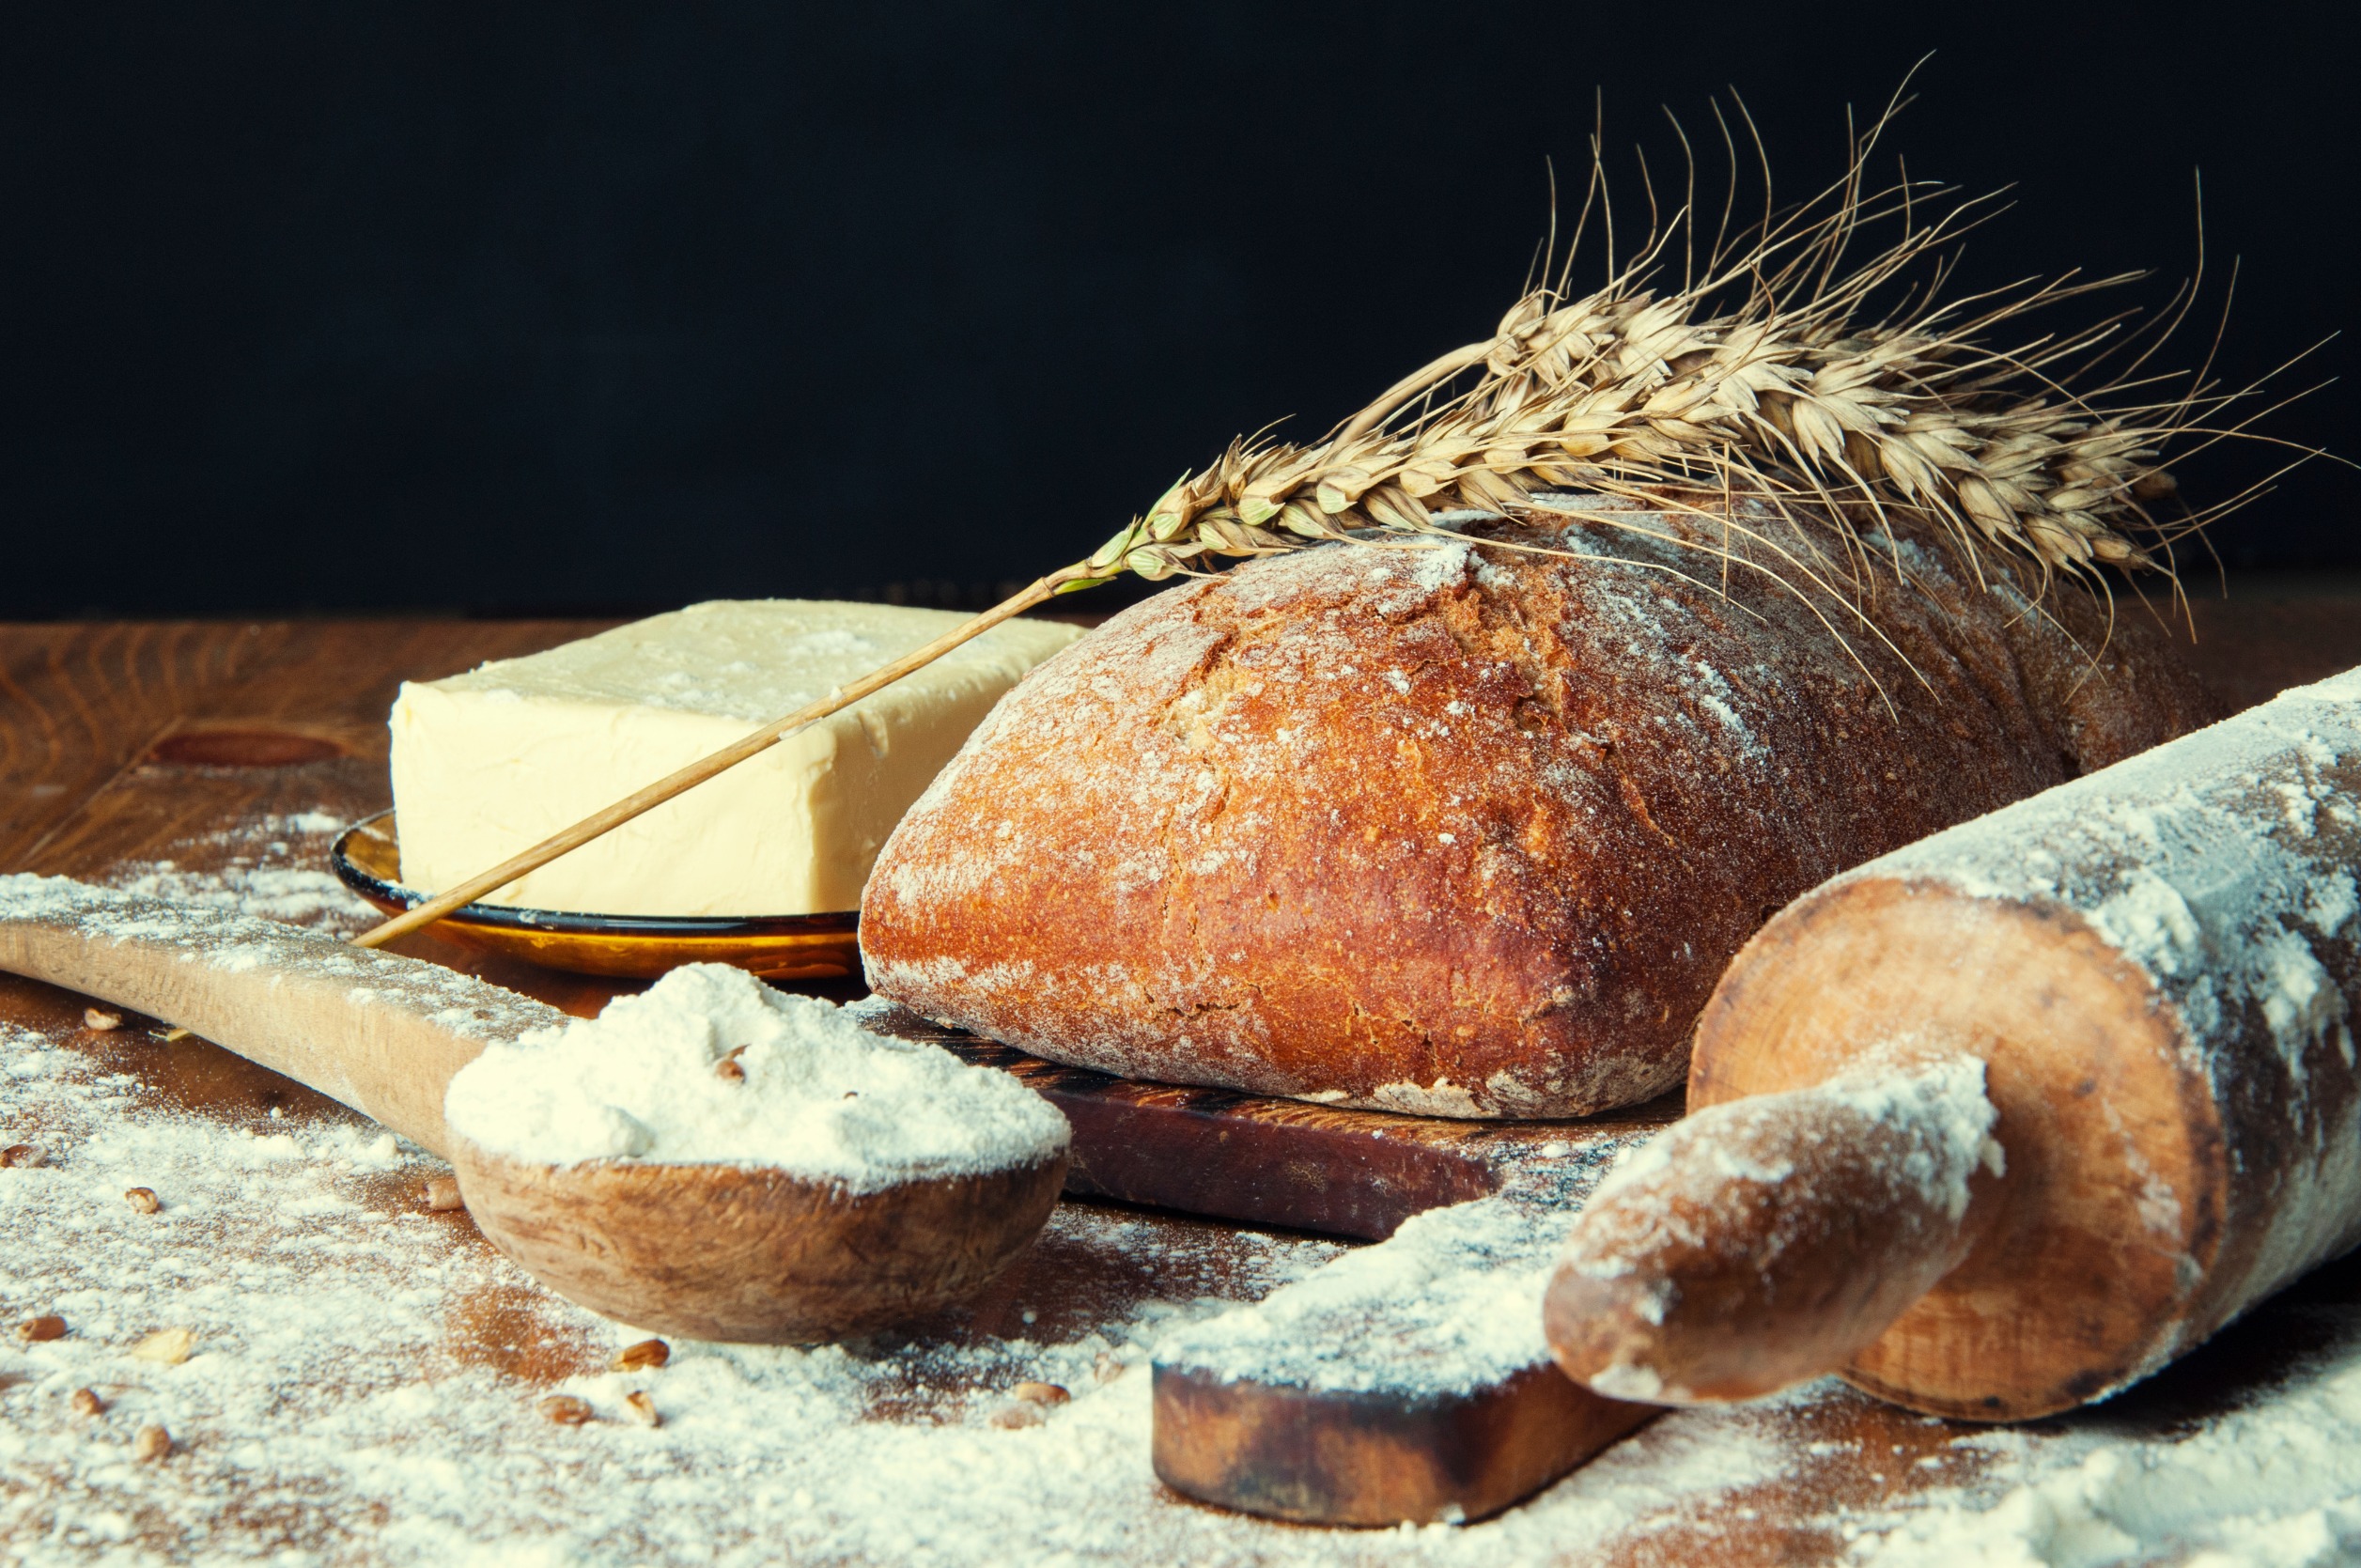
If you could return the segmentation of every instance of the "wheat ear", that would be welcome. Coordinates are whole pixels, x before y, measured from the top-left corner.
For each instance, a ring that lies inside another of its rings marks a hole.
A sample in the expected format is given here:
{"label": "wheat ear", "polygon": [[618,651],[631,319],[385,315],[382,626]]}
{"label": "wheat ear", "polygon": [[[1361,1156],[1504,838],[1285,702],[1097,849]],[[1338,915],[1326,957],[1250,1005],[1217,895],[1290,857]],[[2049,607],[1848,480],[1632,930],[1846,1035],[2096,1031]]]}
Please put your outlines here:
{"label": "wheat ear", "polygon": [[[1587,490],[1698,510],[1682,493],[1746,494],[1766,502],[1792,524],[1774,578],[1861,583],[1863,529],[1891,536],[1899,523],[1934,536],[1980,576],[1986,549],[2031,562],[2041,578],[2089,577],[2099,564],[2171,572],[2171,545],[2206,519],[2161,519],[2151,509],[2177,489],[2160,449],[2175,434],[2225,434],[2199,426],[2230,400],[2198,377],[2181,397],[2134,399],[2146,352],[2105,386],[2075,391],[2067,361],[2096,363],[2119,341],[2120,317],[2074,333],[1996,345],[1994,331],[2120,279],[2058,282],[1938,305],[1946,248],[1984,212],[1971,200],[1919,221],[1937,191],[1908,179],[1871,192],[1867,160],[1899,100],[1851,149],[1841,179],[1784,215],[1767,210],[1760,223],[1728,244],[1729,207],[1699,273],[1692,202],[1619,264],[1597,140],[1583,223],[1595,201],[1608,217],[1608,280],[1577,298],[1567,285],[1584,225],[1484,339],[1437,357],[1313,445],[1239,440],[1093,552],[901,660],[689,767],[355,939],[369,947],[429,924],[659,805],[1052,597],[1131,574],[1157,581],[1220,559],[1268,556],[1328,542],[1457,535],[1437,514],[1470,511],[1505,518],[1546,491]],[[1865,225],[1896,219],[1896,242],[1849,271],[1842,259]],[[1863,318],[1914,265],[1933,257],[1936,274],[1874,320]],[[1681,285],[1660,282],[1676,235],[1685,247]],[[1561,554],[1548,547],[1493,539],[1478,543]],[[1748,533],[1723,505],[1716,520]]]}

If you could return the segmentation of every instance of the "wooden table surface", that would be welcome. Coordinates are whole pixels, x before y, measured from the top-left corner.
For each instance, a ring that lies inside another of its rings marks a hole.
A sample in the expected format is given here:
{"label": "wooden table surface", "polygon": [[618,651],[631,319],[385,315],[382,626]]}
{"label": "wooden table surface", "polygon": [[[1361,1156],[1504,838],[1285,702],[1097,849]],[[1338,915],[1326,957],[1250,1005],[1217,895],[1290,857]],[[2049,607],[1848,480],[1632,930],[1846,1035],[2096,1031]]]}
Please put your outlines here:
{"label": "wooden table surface", "polygon": [[[387,805],[385,716],[400,679],[434,677],[582,635],[605,622],[405,619],[242,622],[95,623],[0,626],[0,868],[107,879],[163,864],[183,875],[235,873],[241,824],[357,817]],[[1905,1499],[1918,1472],[1883,1456],[1928,1448],[1927,1424],[1846,1395],[1801,1421],[1815,1459],[1759,1494],[1743,1490],[1607,1551],[1617,1561],[1678,1561],[1706,1538],[1723,1561],[1810,1561],[1838,1549],[1837,1517],[1870,1501]],[[2361,662],[2361,578],[2245,579],[2229,600],[2198,599],[2196,660],[2215,688],[2238,705]],[[267,1114],[327,1119],[348,1114],[303,1090],[196,1041],[164,1054],[118,1035],[76,1033],[79,1004],[46,987],[0,976],[0,1021],[35,1029],[146,1083],[163,1102],[232,1126]],[[2110,1405],[2115,1420],[2186,1422],[2231,1405],[2304,1341],[2285,1311],[2361,1302],[2361,1270],[2351,1258],[2323,1271],[2181,1366]],[[1095,1321],[1174,1282],[1079,1266],[1071,1257],[1024,1263],[947,1332],[971,1340],[1025,1324]],[[482,1356],[527,1387],[579,1372],[597,1358],[582,1334],[512,1294],[453,1321],[474,1323]],[[400,950],[460,966],[578,1012],[596,1011],[608,988],[473,955],[421,935]],[[1231,1294],[1222,1227],[1174,1217],[1141,1217],[1163,1230],[1188,1289]],[[22,1305],[0,1281],[0,1309],[14,1318]]]}

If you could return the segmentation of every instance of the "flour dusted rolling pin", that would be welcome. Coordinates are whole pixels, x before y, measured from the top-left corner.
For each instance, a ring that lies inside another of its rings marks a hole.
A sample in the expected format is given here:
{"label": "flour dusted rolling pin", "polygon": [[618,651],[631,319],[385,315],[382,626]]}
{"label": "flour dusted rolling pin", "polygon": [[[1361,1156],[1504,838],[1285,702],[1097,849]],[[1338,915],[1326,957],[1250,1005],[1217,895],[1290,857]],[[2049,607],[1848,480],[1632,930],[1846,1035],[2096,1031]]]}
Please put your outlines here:
{"label": "flour dusted rolling pin", "polygon": [[[676,972],[646,997],[613,1004],[595,1028],[633,1008],[675,1008],[636,1032],[594,1034],[549,1006],[429,963],[352,946],[294,926],[45,877],[0,875],[0,967],[170,1020],[335,1098],[453,1161],[467,1207],[492,1243],[557,1293],[632,1324],[697,1338],[782,1343],[831,1338],[926,1312],[980,1287],[1015,1257],[1045,1222],[1064,1181],[1067,1135],[1062,1116],[1012,1079],[957,1063],[933,1048],[877,1041],[813,1000],[779,996],[744,974],[709,966]],[[718,1143],[702,1153],[668,1137],[676,1127]],[[463,1068],[471,1094],[445,1098]]]}
{"label": "flour dusted rolling pin", "polygon": [[1690,1079],[1691,1117],[1608,1179],[1579,1219],[1545,1305],[1546,1333],[1561,1367],[1600,1392],[1676,1404],[1748,1397],[1828,1370],[1909,1408],[1959,1418],[2027,1419],[2100,1398],[2161,1367],[2308,1268],[2361,1242],[2361,1084],[2354,1042],[2361,967],[2361,672],[2356,670],[1866,864],[1797,900],[1764,927],[1732,964],[1701,1020]]}

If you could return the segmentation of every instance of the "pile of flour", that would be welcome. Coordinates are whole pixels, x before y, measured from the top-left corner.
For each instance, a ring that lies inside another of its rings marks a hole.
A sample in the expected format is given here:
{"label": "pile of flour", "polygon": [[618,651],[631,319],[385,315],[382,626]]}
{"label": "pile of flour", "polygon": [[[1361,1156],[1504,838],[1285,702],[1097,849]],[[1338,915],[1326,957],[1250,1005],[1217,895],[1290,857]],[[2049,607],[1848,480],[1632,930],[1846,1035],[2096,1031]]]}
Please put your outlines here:
{"label": "pile of flour", "polygon": [[1046,1162],[1066,1149],[1070,1128],[1057,1110],[1004,1072],[966,1064],[939,1048],[868,1033],[847,1011],[823,1000],[775,991],[742,970],[714,963],[676,969],[641,996],[616,999],[597,1017],[492,1047],[455,1077],[446,1094],[445,1119],[452,1131],[494,1154],[551,1164],[623,1157],[668,1162],[763,1164],[806,1179],[839,1181],[852,1191],[872,1191],[906,1181],[1000,1171]]}

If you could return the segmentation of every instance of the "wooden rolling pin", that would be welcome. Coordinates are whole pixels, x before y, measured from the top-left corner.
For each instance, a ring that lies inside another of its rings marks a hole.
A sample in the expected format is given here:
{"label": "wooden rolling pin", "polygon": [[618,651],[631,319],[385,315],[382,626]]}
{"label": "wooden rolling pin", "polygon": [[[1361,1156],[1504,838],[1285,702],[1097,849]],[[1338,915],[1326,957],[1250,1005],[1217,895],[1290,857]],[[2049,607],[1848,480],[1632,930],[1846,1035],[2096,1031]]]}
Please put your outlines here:
{"label": "wooden rolling pin", "polygon": [[2099,1399],[2160,1368],[2310,1267],[2361,1243],[2361,1082],[2354,1040],[2361,980],[2361,671],[2353,671],[1857,868],[1796,901],[1763,928],[1728,970],[1701,1020],[1689,1083],[1690,1119],[1611,1174],[1578,1219],[1545,1302],[1546,1331],[1561,1368],[1600,1393],[1675,1404],[1751,1397],[1827,1370],[1910,1409],[1984,1420],[2028,1419]]}

